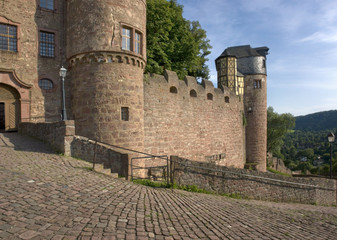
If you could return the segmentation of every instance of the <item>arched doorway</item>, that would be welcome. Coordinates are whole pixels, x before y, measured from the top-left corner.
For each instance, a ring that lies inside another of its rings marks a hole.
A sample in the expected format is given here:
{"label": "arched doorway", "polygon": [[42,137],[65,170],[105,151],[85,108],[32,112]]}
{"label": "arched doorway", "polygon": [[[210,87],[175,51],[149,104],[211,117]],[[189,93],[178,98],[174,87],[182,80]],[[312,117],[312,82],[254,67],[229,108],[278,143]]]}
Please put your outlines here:
{"label": "arched doorway", "polygon": [[14,70],[8,70],[0,68],[0,129],[8,131],[13,131],[17,130],[19,122],[26,122],[30,121],[30,90],[32,85],[26,83],[20,80],[16,74]]}
{"label": "arched doorway", "polygon": [[20,114],[20,95],[16,89],[8,85],[0,83],[0,130],[13,131],[17,130],[18,124],[21,117]]}

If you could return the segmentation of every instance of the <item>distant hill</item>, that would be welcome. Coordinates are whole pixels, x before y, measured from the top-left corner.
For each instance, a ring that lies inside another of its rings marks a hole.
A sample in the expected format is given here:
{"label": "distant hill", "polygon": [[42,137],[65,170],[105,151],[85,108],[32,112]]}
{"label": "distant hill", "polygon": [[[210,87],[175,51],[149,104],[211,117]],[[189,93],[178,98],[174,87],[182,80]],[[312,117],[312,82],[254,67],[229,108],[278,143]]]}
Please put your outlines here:
{"label": "distant hill", "polygon": [[302,116],[300,116],[296,117],[296,123],[295,130],[314,131],[337,129],[337,110],[331,110],[329,111],[319,112]]}

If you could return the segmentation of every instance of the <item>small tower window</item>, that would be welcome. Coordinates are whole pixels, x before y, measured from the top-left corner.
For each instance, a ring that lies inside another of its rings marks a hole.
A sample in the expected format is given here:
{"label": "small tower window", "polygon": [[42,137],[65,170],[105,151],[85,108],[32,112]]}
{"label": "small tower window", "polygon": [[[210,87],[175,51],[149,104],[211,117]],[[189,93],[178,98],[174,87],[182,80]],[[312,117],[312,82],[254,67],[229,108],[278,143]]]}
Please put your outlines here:
{"label": "small tower window", "polygon": [[260,89],[262,87],[261,80],[254,80],[254,89]]}
{"label": "small tower window", "polygon": [[192,89],[190,92],[190,97],[197,97],[197,95],[196,91]]}
{"label": "small tower window", "polygon": [[121,110],[121,120],[125,121],[129,121],[129,108],[127,107],[122,107]]}
{"label": "small tower window", "polygon": [[122,49],[125,50],[129,50],[130,52],[131,48],[131,30],[127,28],[123,28],[122,31]]}
{"label": "small tower window", "polygon": [[210,93],[208,93],[207,96],[207,100],[213,100],[213,95]]}
{"label": "small tower window", "polygon": [[228,103],[230,102],[229,97],[227,95],[225,98],[225,102]]}
{"label": "small tower window", "polygon": [[175,93],[176,95],[177,91],[177,88],[173,86],[171,87],[170,88],[170,93]]}

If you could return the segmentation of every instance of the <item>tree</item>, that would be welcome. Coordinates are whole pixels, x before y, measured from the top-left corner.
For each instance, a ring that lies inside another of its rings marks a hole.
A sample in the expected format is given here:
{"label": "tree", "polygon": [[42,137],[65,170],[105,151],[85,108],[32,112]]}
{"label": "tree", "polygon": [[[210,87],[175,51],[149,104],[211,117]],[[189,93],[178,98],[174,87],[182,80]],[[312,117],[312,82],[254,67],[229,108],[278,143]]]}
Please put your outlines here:
{"label": "tree", "polygon": [[177,4],[176,0],[147,0],[147,61],[146,72],[162,74],[164,69],[176,71],[180,79],[187,75],[209,79],[209,67],[205,64],[208,59],[206,58],[210,53],[210,45],[206,35],[206,31],[201,28],[199,21],[191,22],[182,17],[183,7],[184,6]]}
{"label": "tree", "polygon": [[267,112],[267,152],[270,152],[274,154],[279,155],[284,138],[285,134],[295,127],[295,120],[294,116],[289,113],[284,114],[280,114],[276,113],[272,107],[268,107]]}

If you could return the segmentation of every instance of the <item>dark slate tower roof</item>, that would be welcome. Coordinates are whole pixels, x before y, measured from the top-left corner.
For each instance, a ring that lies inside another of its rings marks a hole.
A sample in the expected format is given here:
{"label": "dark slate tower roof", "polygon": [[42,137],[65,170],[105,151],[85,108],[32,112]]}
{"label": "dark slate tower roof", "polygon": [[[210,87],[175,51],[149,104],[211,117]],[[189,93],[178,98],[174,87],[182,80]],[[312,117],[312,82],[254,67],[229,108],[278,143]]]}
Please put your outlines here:
{"label": "dark slate tower roof", "polygon": [[249,45],[242,45],[244,46],[239,46],[231,47],[227,48],[218,58],[233,56],[234,56],[238,58],[242,58],[254,56],[264,56],[268,55],[269,48],[267,47],[251,48],[251,46]]}

